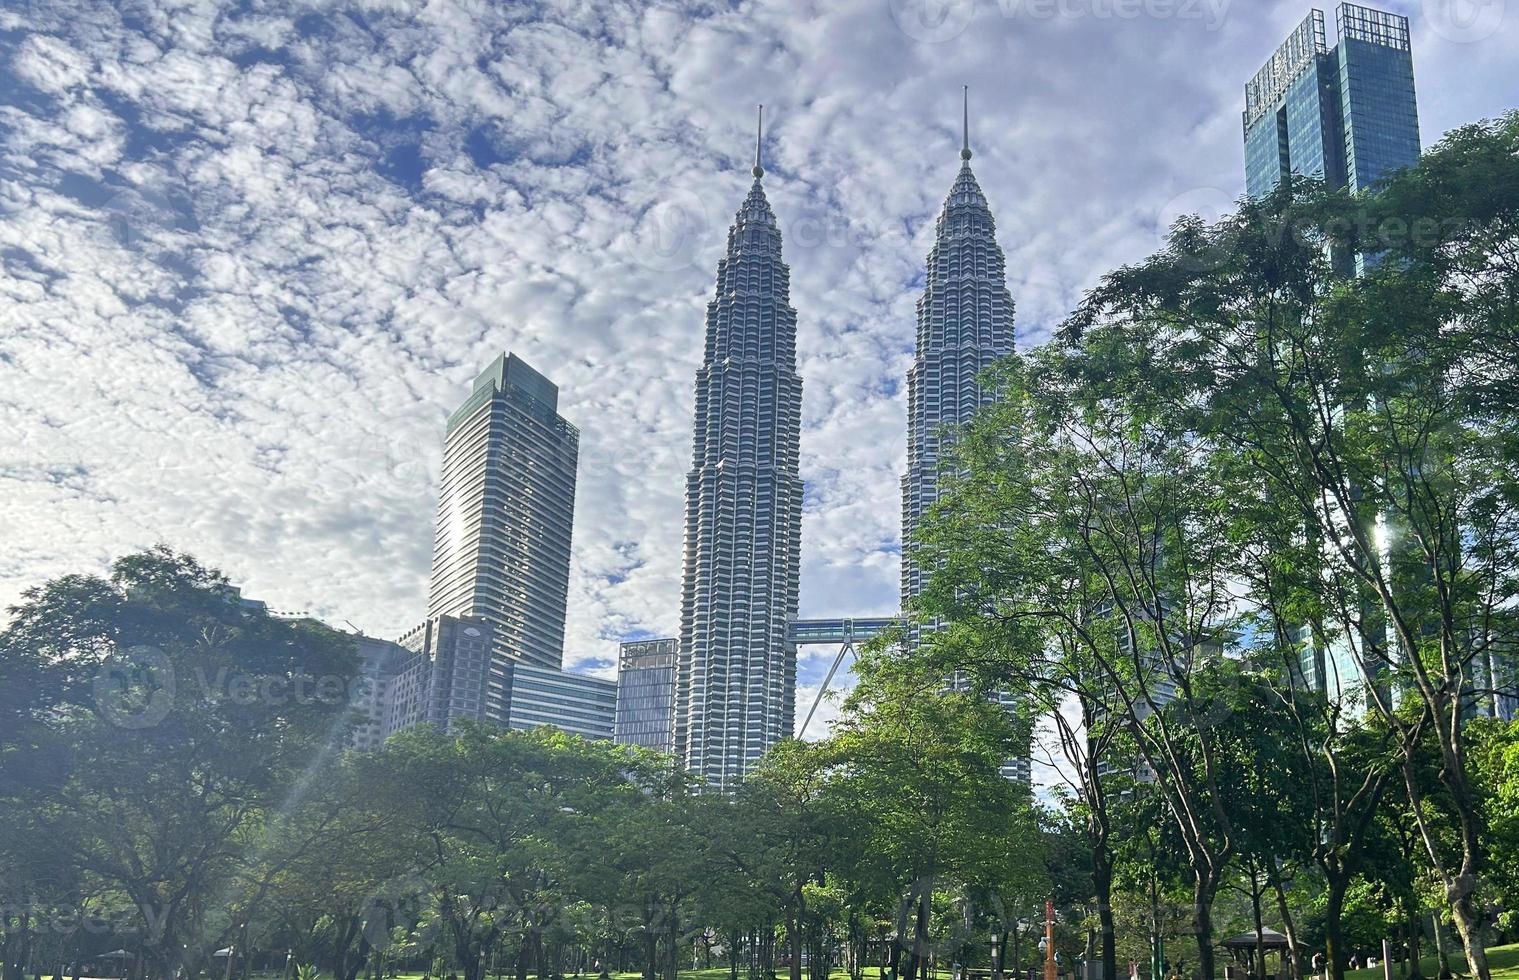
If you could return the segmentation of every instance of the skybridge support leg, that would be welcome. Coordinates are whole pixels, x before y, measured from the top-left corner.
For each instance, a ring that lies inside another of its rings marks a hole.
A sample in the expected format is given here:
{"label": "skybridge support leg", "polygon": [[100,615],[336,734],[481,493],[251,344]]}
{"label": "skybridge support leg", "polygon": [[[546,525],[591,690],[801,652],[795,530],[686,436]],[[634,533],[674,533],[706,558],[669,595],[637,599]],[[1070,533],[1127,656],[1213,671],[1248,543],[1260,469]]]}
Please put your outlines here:
{"label": "skybridge support leg", "polygon": [[821,687],[810,708],[802,726],[798,732],[797,738],[803,737],[821,701],[828,692],[833,679],[846,654],[854,654],[853,641],[845,641],[840,648],[833,661]]}

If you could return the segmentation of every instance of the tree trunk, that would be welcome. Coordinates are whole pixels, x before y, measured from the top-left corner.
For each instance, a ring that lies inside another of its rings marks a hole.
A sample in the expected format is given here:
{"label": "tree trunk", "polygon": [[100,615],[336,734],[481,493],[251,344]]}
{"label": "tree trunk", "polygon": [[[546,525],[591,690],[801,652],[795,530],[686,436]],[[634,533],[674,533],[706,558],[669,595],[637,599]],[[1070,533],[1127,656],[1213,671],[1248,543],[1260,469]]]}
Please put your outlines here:
{"label": "tree trunk", "polygon": [[679,962],[679,945],[678,918],[673,908],[668,919],[667,939],[669,948],[667,975],[667,980],[678,980]]}
{"label": "tree trunk", "polygon": [[788,952],[790,960],[788,974],[790,980],[801,980],[802,970],[801,965],[802,939],[797,906],[794,902],[787,910],[787,920]]}
{"label": "tree trunk", "polygon": [[656,980],[658,964],[658,934],[650,922],[643,931],[644,951],[643,975],[646,980]]}
{"label": "tree trunk", "polygon": [[1204,980],[1216,980],[1215,953],[1213,945],[1213,926],[1211,912],[1211,905],[1218,886],[1210,874],[1198,877],[1194,891],[1193,925],[1199,959],[1197,975]]}
{"label": "tree trunk", "polygon": [[1405,899],[1406,905],[1405,927],[1407,934],[1408,969],[1405,980],[1422,980],[1421,953],[1421,928],[1416,899],[1411,898]]}
{"label": "tree trunk", "polygon": [[465,980],[482,980],[481,958],[478,947],[472,942],[467,922],[454,925],[457,930],[454,954]]}
{"label": "tree trunk", "polygon": [[1265,980],[1265,955],[1263,933],[1264,926],[1262,912],[1262,887],[1258,878],[1252,869],[1251,875],[1250,892],[1254,925],[1256,932],[1255,959],[1253,972],[1257,980]]}
{"label": "tree trunk", "polygon": [[[1116,952],[1116,931],[1112,906],[1113,872],[1111,862],[1105,857],[1099,857],[1094,853],[1093,881],[1101,936],[1101,958],[1102,980],[1118,980]],[[1001,980],[995,976],[992,980]]]}
{"label": "tree trunk", "polygon": [[1457,930],[1461,937],[1470,975],[1477,980],[1492,980],[1473,897],[1474,889],[1463,884],[1467,881],[1475,881],[1475,874],[1465,871],[1457,886],[1457,897],[1450,903]]}
{"label": "tree trunk", "polygon": [[1289,972],[1292,980],[1303,980],[1303,959],[1295,923],[1279,874],[1274,870],[1271,874],[1271,881],[1288,944]]}
{"label": "tree trunk", "polygon": [[1342,922],[1345,899],[1351,877],[1345,872],[1326,876],[1326,899],[1324,929],[1325,959],[1329,980],[1343,980],[1346,966]]}
{"label": "tree trunk", "polygon": [[1440,969],[1440,980],[1444,980],[1454,975],[1451,967],[1447,945],[1443,938],[1439,913],[1435,911],[1432,915],[1434,938]]}
{"label": "tree trunk", "polygon": [[913,980],[920,976],[928,978],[926,970],[929,948],[928,936],[932,889],[931,883],[921,889],[916,905],[913,930],[913,942],[908,976],[907,980]]}

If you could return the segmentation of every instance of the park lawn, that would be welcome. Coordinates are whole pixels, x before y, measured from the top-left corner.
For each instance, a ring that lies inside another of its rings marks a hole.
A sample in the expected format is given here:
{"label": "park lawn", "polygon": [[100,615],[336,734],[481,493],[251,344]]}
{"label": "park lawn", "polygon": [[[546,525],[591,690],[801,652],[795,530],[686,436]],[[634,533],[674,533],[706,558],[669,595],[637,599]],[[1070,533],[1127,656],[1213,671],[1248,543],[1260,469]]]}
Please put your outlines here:
{"label": "park lawn", "polygon": [[[1493,980],[1519,980],[1519,944],[1494,947],[1487,950]],[[1382,980],[1384,970],[1380,966],[1354,971],[1346,971],[1345,980]],[[1437,977],[1439,969],[1438,957],[1427,956],[1421,959],[1421,971],[1426,978]],[[1450,953],[1451,966],[1459,976],[1465,976],[1465,958],[1457,946]],[[1394,979],[1398,977],[1398,965],[1394,963]]]}
{"label": "park lawn", "polygon": [[[1488,954],[1494,980],[1519,980],[1519,944],[1489,948]],[[729,973],[726,967],[703,970],[681,970],[679,980],[728,980]],[[1383,980],[1383,969],[1378,967],[1345,972],[1345,980]],[[1438,975],[1438,958],[1432,956],[1422,959],[1422,972],[1427,979]],[[1451,951],[1451,964],[1463,977],[1464,959],[1458,948]],[[611,973],[612,980],[641,980],[642,974],[637,972]],[[879,967],[867,967],[864,972],[866,980],[879,980]],[[848,980],[847,971],[834,970],[828,980]],[[400,974],[397,980],[420,980],[421,973]],[[579,980],[595,980],[594,974],[586,974]],[[941,970],[938,975],[946,979],[950,974]],[[783,968],[777,973],[785,980],[786,974]],[[804,971],[804,980],[811,979]],[[741,980],[747,975],[741,971]],[[511,980],[511,974],[506,974],[507,980]],[[1395,965],[1394,978],[1398,976]]]}

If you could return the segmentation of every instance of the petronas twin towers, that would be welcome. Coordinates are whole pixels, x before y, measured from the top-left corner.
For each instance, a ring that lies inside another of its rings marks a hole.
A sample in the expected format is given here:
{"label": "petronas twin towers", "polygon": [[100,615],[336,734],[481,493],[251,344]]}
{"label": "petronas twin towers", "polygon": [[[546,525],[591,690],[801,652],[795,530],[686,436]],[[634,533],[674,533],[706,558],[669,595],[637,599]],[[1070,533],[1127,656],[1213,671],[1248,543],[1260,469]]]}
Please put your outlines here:
{"label": "petronas twin towers", "polygon": [[[704,362],[697,373],[693,465],[687,478],[682,603],[675,705],[675,745],[687,769],[717,790],[731,790],[769,747],[793,733],[797,660],[786,629],[798,612],[802,483],[799,473],[801,382],[796,369],[796,313],[789,300],[789,269],[782,259],[781,233],[763,190],[758,136],[752,185],[728,232],[726,254],[719,262],[714,296],[707,306]],[[920,518],[936,495],[943,439],[989,398],[975,382],[980,371],[1013,349],[1013,305],[989,207],[969,167],[968,119],[961,166],[937,223],[924,293],[918,304],[916,356],[909,374],[908,470],[902,481],[904,545],[911,541]],[[922,574],[904,554],[901,597],[906,608],[921,590]]]}
{"label": "petronas twin towers", "polygon": [[726,255],[719,261],[715,294],[707,306],[704,361],[697,374],[693,466],[687,477],[683,583],[675,707],[675,745],[688,770],[716,789],[732,788],[770,746],[792,733],[795,696],[795,654],[786,641],[787,621],[797,616],[803,486],[799,474],[801,383],[796,367],[796,313],[789,303],[789,269],[782,260],[780,230],[763,190],[757,137],[753,184],[728,233]]}

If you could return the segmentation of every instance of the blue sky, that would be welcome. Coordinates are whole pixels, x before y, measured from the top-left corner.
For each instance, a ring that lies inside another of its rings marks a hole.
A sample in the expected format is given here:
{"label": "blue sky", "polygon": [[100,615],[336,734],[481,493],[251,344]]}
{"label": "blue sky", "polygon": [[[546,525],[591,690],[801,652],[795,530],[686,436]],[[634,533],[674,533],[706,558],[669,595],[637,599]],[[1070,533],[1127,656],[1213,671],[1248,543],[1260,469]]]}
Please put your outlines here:
{"label": "blue sky", "polygon": [[[1036,344],[1103,271],[1148,253],[1180,212],[1219,213],[1242,191],[1241,88],[1309,5],[1261,0],[890,0],[657,3],[387,2],[229,5],[188,0],[9,0],[0,11],[0,604],[52,575],[101,569],[120,553],[162,541],[211,561],[269,604],[392,636],[422,616],[443,422],[482,365],[509,348],[560,384],[562,413],[582,429],[567,662],[606,672],[618,638],[669,634],[677,628],[682,479],[689,462],[692,386],[721,238],[747,187],[754,103],[767,104],[766,185],[786,237],[804,383],[803,615],[887,614],[896,608],[899,502],[913,310],[934,217],[957,167],[960,85],[971,86],[974,167],[996,213],[1023,345]],[[1389,4],[1412,17],[1423,138],[1519,104],[1519,12],[1506,0],[1427,0]],[[801,715],[831,655],[820,649],[802,664]]]}

